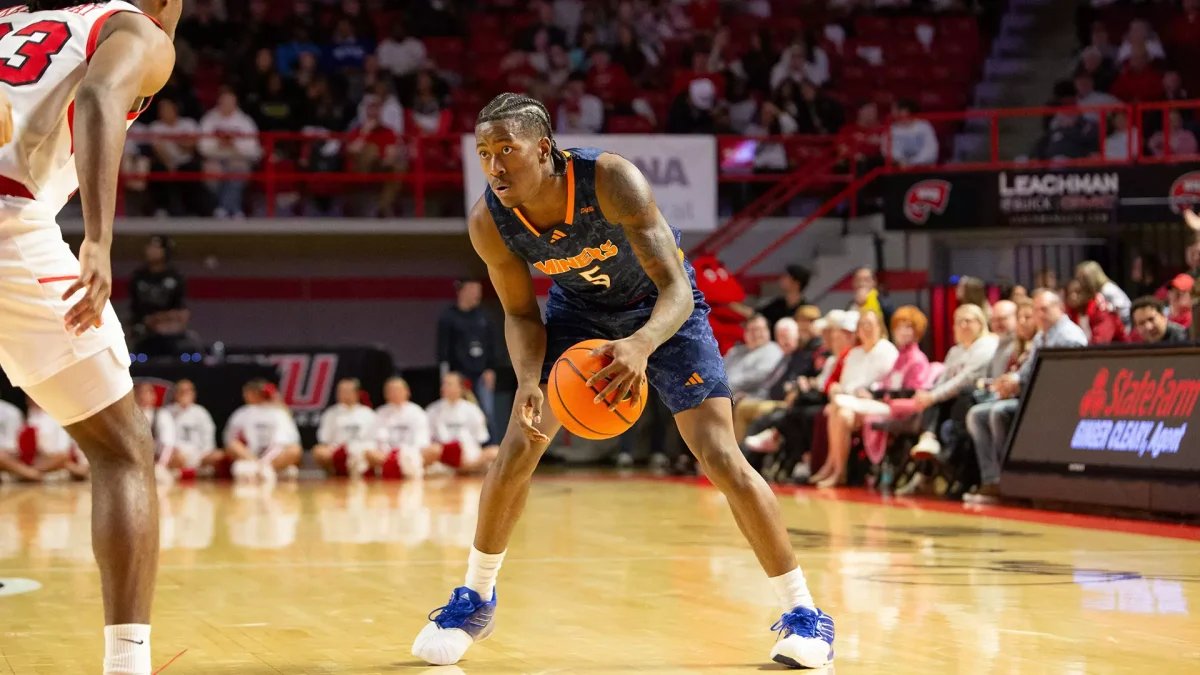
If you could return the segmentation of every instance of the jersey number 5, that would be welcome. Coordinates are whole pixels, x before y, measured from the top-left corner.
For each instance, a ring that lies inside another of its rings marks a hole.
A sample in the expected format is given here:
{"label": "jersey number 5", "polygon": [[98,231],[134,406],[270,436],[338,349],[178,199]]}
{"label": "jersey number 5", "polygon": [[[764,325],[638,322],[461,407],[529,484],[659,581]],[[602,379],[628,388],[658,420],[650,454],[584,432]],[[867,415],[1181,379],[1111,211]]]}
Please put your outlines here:
{"label": "jersey number 5", "polygon": [[51,20],[42,20],[15,31],[12,24],[0,23],[0,53],[8,56],[0,56],[0,82],[13,86],[20,86],[38,83],[50,66],[52,57],[60,52],[71,38],[71,30],[65,22]]}
{"label": "jersey number 5", "polygon": [[596,266],[592,268],[579,273],[581,277],[593,284],[603,286],[608,289],[611,285],[611,281],[609,275],[600,273],[600,267]]}

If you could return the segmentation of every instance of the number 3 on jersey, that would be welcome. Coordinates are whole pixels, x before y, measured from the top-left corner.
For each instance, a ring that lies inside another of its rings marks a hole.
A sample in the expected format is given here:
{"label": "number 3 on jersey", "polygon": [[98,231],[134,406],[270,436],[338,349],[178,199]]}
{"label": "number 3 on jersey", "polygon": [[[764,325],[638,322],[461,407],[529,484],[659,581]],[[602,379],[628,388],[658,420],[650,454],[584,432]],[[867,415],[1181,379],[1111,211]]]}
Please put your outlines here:
{"label": "number 3 on jersey", "polygon": [[52,57],[60,52],[71,38],[70,28],[63,21],[43,20],[34,23],[14,32],[13,24],[0,23],[0,82],[16,87],[33,84],[39,81],[50,66]]}
{"label": "number 3 on jersey", "polygon": [[603,286],[608,289],[611,285],[611,281],[609,275],[600,273],[600,268],[598,265],[594,267],[579,273],[581,277],[593,284]]}

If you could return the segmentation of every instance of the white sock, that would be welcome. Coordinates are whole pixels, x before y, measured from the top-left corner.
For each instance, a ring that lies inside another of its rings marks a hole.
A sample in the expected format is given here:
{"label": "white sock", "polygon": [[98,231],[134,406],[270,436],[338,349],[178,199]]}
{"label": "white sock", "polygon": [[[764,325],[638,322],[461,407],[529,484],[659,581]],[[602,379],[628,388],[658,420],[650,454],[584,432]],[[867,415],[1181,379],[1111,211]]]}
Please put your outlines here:
{"label": "white sock", "polygon": [[483,553],[472,546],[468,560],[468,568],[465,584],[468,588],[477,592],[485,602],[491,600],[496,581],[505,553],[491,554]]}
{"label": "white sock", "polygon": [[140,624],[107,625],[104,629],[106,648],[106,654],[104,662],[104,675],[150,675],[152,669],[149,639],[152,626]]}
{"label": "white sock", "polygon": [[790,572],[768,579],[773,585],[785,613],[789,612],[798,607],[815,608],[815,604],[807,586],[802,569],[798,566]]}

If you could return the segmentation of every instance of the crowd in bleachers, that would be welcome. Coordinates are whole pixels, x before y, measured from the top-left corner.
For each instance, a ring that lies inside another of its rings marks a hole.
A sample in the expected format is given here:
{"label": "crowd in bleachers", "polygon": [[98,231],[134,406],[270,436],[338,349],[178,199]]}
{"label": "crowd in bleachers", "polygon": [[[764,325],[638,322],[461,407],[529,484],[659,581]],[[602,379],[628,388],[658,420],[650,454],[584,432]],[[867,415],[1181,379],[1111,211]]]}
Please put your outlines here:
{"label": "crowd in bleachers", "polygon": [[[1200,71],[1194,67],[1200,48],[1200,0],[1168,0],[1136,2],[1121,0],[1081,0],[1077,20],[1080,49],[1067,66],[1065,78],[1056,85],[1050,105],[1109,106],[1137,103],[1182,101],[1190,99],[1189,91],[1200,91]],[[1046,131],[1030,155],[1039,159],[1077,159],[1102,155],[1109,160],[1123,160],[1133,157],[1196,154],[1198,150],[1195,108],[1147,112],[1139,123],[1121,111],[1092,111],[1084,114],[1060,113],[1048,119]]]}
{"label": "crowd in bleachers", "polygon": [[[196,0],[178,30],[179,63],[170,82],[132,131],[125,164],[128,213],[241,217],[264,212],[266,196],[248,188],[248,176],[269,162],[277,173],[338,171],[379,176],[411,170],[419,154],[425,171],[460,172],[458,144],[434,142],[428,137],[473,129],[475,116],[490,97],[503,90],[526,92],[548,104],[558,133],[700,133],[795,137],[794,143],[760,145],[755,167],[765,172],[794,168],[821,150],[803,137],[841,134],[846,141],[868,141],[860,154],[877,157],[883,150],[883,119],[893,113],[961,109],[982,62],[986,27],[994,22],[1005,3],[976,0],[863,0],[722,2],[718,0],[537,0],[532,2],[419,0],[401,5],[365,0],[231,2]],[[284,185],[272,206],[286,213],[393,216],[402,207],[398,179],[379,177],[358,184]],[[939,157],[939,138],[929,123],[899,120],[894,155],[901,164],[930,163]],[[228,179],[210,180],[207,195],[183,188],[178,180],[142,180],[145,174],[201,172],[230,174]],[[258,141],[259,132],[350,133],[349,137],[302,141],[295,137]]]}

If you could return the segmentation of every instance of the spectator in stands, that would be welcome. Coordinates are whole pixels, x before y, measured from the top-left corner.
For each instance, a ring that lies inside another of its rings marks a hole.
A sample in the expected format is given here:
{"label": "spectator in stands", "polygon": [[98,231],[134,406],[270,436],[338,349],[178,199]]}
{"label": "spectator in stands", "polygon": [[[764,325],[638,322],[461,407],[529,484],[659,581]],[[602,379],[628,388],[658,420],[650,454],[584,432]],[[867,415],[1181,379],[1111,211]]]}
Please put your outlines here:
{"label": "spectator in stands", "polygon": [[818,87],[825,85],[830,79],[830,70],[829,59],[824,49],[817,45],[811,34],[804,34],[797,37],[789,47],[785,48],[770,75],[770,85],[772,90],[776,89],[786,80],[792,80],[798,83],[807,79]]}
{"label": "spectator in stands", "polygon": [[993,363],[1011,349],[1014,329],[1016,306],[1010,301],[999,301],[996,306],[992,323],[1009,332],[1003,337],[988,331],[983,310],[975,304],[959,305],[954,314],[954,334],[955,344],[946,355],[943,369],[929,389],[916,391],[912,397],[912,405],[921,416],[921,436],[911,451],[913,458],[919,460],[938,456],[943,451],[939,433],[943,421],[950,418],[952,407],[960,395],[975,388],[976,382],[987,375]]}
{"label": "spectator in stands", "polygon": [[591,50],[587,72],[587,89],[607,101],[622,100],[632,88],[632,83],[629,76],[621,66],[613,62],[609,51],[602,47],[597,47]]}
{"label": "spectator in stands", "polygon": [[586,75],[577,71],[570,75],[564,91],[563,101],[558,108],[556,130],[559,134],[597,134],[602,130],[604,123],[604,104],[599,98],[586,91]]}
{"label": "spectator in stands", "polygon": [[272,49],[265,47],[256,52],[254,59],[254,67],[247,73],[236,73],[231,76],[235,84],[234,88],[242,104],[251,109],[255,107],[262,93],[266,88],[266,82],[271,75],[276,73],[274,56]]}
{"label": "spectator in stands", "polygon": [[1053,290],[1057,290],[1061,288],[1057,279],[1057,274],[1055,270],[1051,268],[1043,268],[1035,275],[1034,286],[1034,290],[1042,288]]}
{"label": "spectator in stands", "polygon": [[749,48],[731,66],[732,71],[746,80],[749,88],[764,95],[775,89],[771,85],[771,72],[779,60],[779,56],[772,47],[773,42],[770,29],[764,26],[750,36]]}
{"label": "spectator in stands", "polygon": [[579,29],[574,44],[569,54],[572,69],[583,72],[588,69],[591,50],[601,45],[595,26],[584,24]]}
{"label": "spectator in stands", "polygon": [[809,80],[800,80],[799,85],[800,97],[796,119],[799,133],[804,134],[827,135],[835,135],[842,127],[844,119],[841,105],[829,97],[820,92],[816,86]]}
{"label": "spectator in stands", "polygon": [[215,424],[208,410],[196,402],[196,387],[191,380],[183,379],[176,383],[174,393],[174,402],[166,410],[173,420],[176,432],[176,447],[181,467],[194,470],[206,466],[210,467],[215,466],[223,459],[223,453],[216,447],[216,433]]}
{"label": "spectator in stands", "polygon": [[1118,65],[1122,65],[1133,58],[1134,53],[1140,50],[1145,52],[1149,57],[1150,61],[1166,60],[1166,52],[1161,42],[1148,21],[1140,19],[1134,19],[1130,24],[1126,36],[1117,53],[1115,61]]}
{"label": "spectator in stands", "polygon": [[1114,130],[1105,141],[1104,155],[1107,160],[1114,161],[1123,161],[1140,157],[1142,142],[1139,129],[1131,128],[1128,114],[1122,110],[1112,113],[1109,127]]}
{"label": "spectator in stands", "polygon": [[1152,64],[1151,60],[1144,47],[1135,47],[1112,87],[1111,93],[1121,100],[1129,103],[1154,101],[1160,99],[1163,93],[1162,80],[1162,74]]}
{"label": "spectator in stands", "polygon": [[[1036,158],[1044,160],[1079,159],[1093,156],[1098,152],[1099,142],[1098,126],[1086,117],[1073,110],[1059,111],[1054,115],[1046,132],[1037,143],[1033,153]],[[1064,105],[1072,105],[1072,101],[1065,101]]]}
{"label": "spectator in stands", "polygon": [[[782,350],[783,357],[757,390],[751,391],[734,404],[735,435],[739,442],[744,438],[748,425],[754,420],[784,405],[783,387],[785,382],[794,382],[796,377],[815,374],[806,371],[811,369],[811,355],[807,359],[800,355],[797,363],[793,365],[793,358],[800,354],[801,338],[799,323],[791,317],[785,317],[776,323],[773,330],[774,342]],[[803,371],[792,372],[794,365],[803,367],[805,359],[810,367]],[[811,324],[810,330],[805,339],[811,339]]]}
{"label": "spectator in stands", "polygon": [[869,311],[879,314],[882,321],[881,325],[889,325],[895,310],[895,306],[891,301],[880,289],[874,271],[865,267],[857,269],[852,278],[852,286],[856,297],[850,304],[847,309],[861,313]]}
{"label": "spectator in stands", "polygon": [[715,126],[713,112],[716,102],[716,86],[708,79],[691,80],[687,90],[679,95],[672,104],[666,126],[666,132],[672,134],[713,134]]}
{"label": "spectator in stands", "polygon": [[437,328],[437,355],[442,374],[453,372],[468,380],[478,403],[487,418],[491,437],[498,438],[501,434],[500,417],[496,414],[494,399],[499,350],[502,346],[497,327],[493,319],[481,305],[483,287],[480,281],[473,279],[461,279],[456,286],[456,303],[445,309],[439,318]]}
{"label": "spectator in stands", "polygon": [[1001,300],[991,307],[990,333],[997,338],[995,354],[985,373],[979,376],[992,379],[1008,371],[1008,365],[1014,357],[1018,342],[1019,308],[1028,305],[1030,313],[1032,309],[1031,299],[1026,298],[1019,300]]}
{"label": "spectator in stands", "polygon": [[1094,46],[1089,46],[1082,51],[1076,71],[1076,75],[1085,74],[1092,76],[1094,90],[1109,93],[1118,76],[1119,72],[1111,59],[1105,56],[1102,51]]}
{"label": "spectator in stands", "polygon": [[1193,309],[1192,294],[1195,284],[1195,279],[1187,274],[1180,274],[1173,278],[1168,287],[1168,305],[1167,309],[1170,322],[1177,324],[1187,329],[1191,326],[1193,317]]}
{"label": "spectator in stands", "polygon": [[937,162],[939,154],[939,145],[937,136],[931,124],[926,120],[914,118],[918,111],[916,103],[910,100],[902,99],[895,102],[893,108],[891,130],[891,152],[893,161],[902,167],[933,164]]}
{"label": "spectator in stands", "polygon": [[1016,373],[1007,374],[997,379],[993,385],[998,400],[981,403],[971,408],[967,416],[967,427],[974,444],[981,475],[981,484],[975,491],[964,496],[964,500],[980,502],[993,501],[999,496],[999,482],[1005,442],[1019,405],[1018,398],[1031,375],[1033,361],[1032,354],[1042,347],[1086,347],[1087,339],[1082,330],[1070,320],[1060,297],[1053,291],[1040,289],[1034,293],[1034,317],[1040,332],[1033,342],[1030,356]]}
{"label": "spectator in stands", "polygon": [[412,402],[410,389],[404,378],[392,377],[384,385],[385,404],[376,410],[376,425],[378,436],[376,448],[367,452],[366,456],[370,469],[379,471],[384,478],[421,478],[424,472],[424,450],[432,445],[431,434],[428,417],[424,409]]}
{"label": "spectator in stands", "polygon": [[1098,20],[1092,23],[1091,32],[1091,39],[1089,45],[1100,53],[1104,59],[1111,60],[1115,63],[1118,52],[1118,46],[1111,41],[1111,36],[1106,25],[1103,21]]}
{"label": "spectator in stands", "polygon": [[632,26],[628,24],[621,24],[617,30],[617,38],[612,55],[614,63],[621,66],[633,80],[640,81],[647,72],[648,68],[652,68],[658,65],[657,55],[651,50],[645,47],[640,43]]}
{"label": "spectator in stands", "polygon": [[734,398],[735,402],[762,388],[768,378],[784,358],[784,354],[779,345],[771,341],[771,335],[766,318],[761,315],[756,315],[745,322],[743,343],[735,346],[724,356],[728,384]]}
{"label": "spectator in stands", "polygon": [[1173,17],[1166,31],[1166,40],[1173,48],[1188,51],[1195,50],[1196,46],[1200,41],[1200,0],[1182,0],[1180,15]]}
{"label": "spectator in stands", "polygon": [[535,0],[530,7],[532,14],[536,17],[536,21],[525,30],[518,40],[518,47],[526,51],[532,51],[536,35],[541,31],[545,31],[550,43],[567,45],[566,32],[554,22],[554,9],[551,3],[544,0]]}
{"label": "spectator in stands", "polygon": [[[1170,155],[1195,155],[1198,150],[1197,137],[1184,123],[1181,113],[1178,109],[1171,109],[1169,113],[1169,141]],[[1151,156],[1160,157],[1165,156],[1168,143],[1165,132],[1161,129],[1151,136],[1148,143],[1148,148]]]}
{"label": "spectator in stands", "polygon": [[564,46],[558,45],[551,45],[548,51],[548,64],[547,69],[543,74],[543,78],[539,85],[539,89],[544,91],[543,99],[551,99],[557,96],[562,91],[573,72],[571,68],[569,54]]}
{"label": "spectator in stands", "polygon": [[822,488],[835,487],[845,483],[850,437],[860,420],[853,410],[837,403],[837,394],[849,394],[855,397],[870,398],[872,387],[879,385],[892,370],[899,357],[899,352],[896,346],[886,339],[880,315],[873,311],[859,315],[856,332],[858,344],[846,354],[840,379],[828,391],[831,402],[826,411],[829,447],[825,463],[808,481]]}
{"label": "spectator in stands", "polygon": [[[151,171],[171,173],[178,172],[199,172],[202,168],[196,156],[199,126],[195,119],[180,116],[178,104],[172,99],[159,99],[157,106],[157,118],[149,125],[147,132],[150,137]],[[201,193],[185,183],[176,181],[159,181],[151,184],[151,191],[154,199],[156,212],[161,215],[209,214],[213,211],[208,199],[202,198]]]}
{"label": "spectator in stands", "polygon": [[1127,294],[1115,283],[1108,278],[1100,264],[1094,261],[1085,261],[1076,266],[1076,279],[1080,281],[1086,297],[1090,297],[1097,294],[1101,295],[1112,307],[1120,315],[1121,321],[1127,324],[1129,322],[1131,302]]}
{"label": "spectator in stands", "polygon": [[[363,174],[393,173],[402,170],[402,159],[399,135],[383,121],[383,105],[377,97],[372,96],[365,101],[364,118],[362,124],[355,128],[347,139],[346,158],[349,170]],[[366,209],[376,217],[389,218],[396,216],[394,205],[399,186],[397,181],[385,179],[378,191],[378,202],[372,206],[369,199]]]}
{"label": "spectator in stands", "polygon": [[[205,170],[212,173],[249,173],[261,158],[263,153],[258,137],[258,129],[253,119],[239,108],[237,96],[230,88],[224,88],[220,95],[217,106],[202,118],[200,128],[203,135],[198,145],[199,152],[205,159]],[[213,216],[220,218],[245,216],[243,203],[246,180],[218,178],[213,185],[218,204]]]}
{"label": "spectator in stands", "polygon": [[349,18],[343,18],[338,21],[334,30],[331,42],[327,47],[326,60],[332,70],[336,72],[360,68],[368,54],[374,51],[372,42],[357,32],[353,21]]}
{"label": "spectator in stands", "polygon": [[771,331],[779,320],[788,317],[793,317],[800,308],[806,304],[805,290],[811,279],[811,273],[807,268],[797,264],[793,264],[786,267],[784,273],[777,278],[777,283],[781,294],[760,308],[759,313],[768,321]]}
{"label": "spectator in stands", "polygon": [[364,9],[362,0],[341,0],[340,9],[334,16],[337,22],[349,21],[354,31],[361,36],[371,36],[377,28],[374,22]]}
{"label": "spectator in stands", "polygon": [[1134,301],[1132,310],[1133,322],[1137,337],[1135,341],[1148,344],[1184,344],[1190,341],[1187,329],[1183,326],[1175,322],[1169,321],[1165,313],[1167,308],[1163,302],[1154,296],[1143,296]]}
{"label": "spectator in stands", "polygon": [[1141,297],[1147,295],[1162,295],[1165,299],[1165,288],[1162,282],[1162,266],[1161,258],[1155,253],[1138,252],[1133,256],[1129,274],[1129,297]]}
{"label": "spectator in stands", "polygon": [[6,401],[0,400],[0,475],[11,474],[21,480],[36,482],[41,480],[42,476],[37,470],[21,461],[20,452],[20,438],[25,424],[24,415],[18,407]]}
{"label": "spectator in stands", "polygon": [[426,47],[422,41],[408,33],[407,25],[401,18],[393,18],[391,26],[389,36],[380,43],[376,52],[380,66],[396,77],[406,77],[421,68],[425,65],[427,57]]}
{"label": "spectator in stands", "polygon": [[317,444],[313,448],[313,459],[331,476],[361,477],[369,470],[367,454],[378,450],[378,435],[375,411],[362,403],[360,383],[356,379],[349,378],[338,381],[336,393],[337,403],[322,413],[317,434]]}
{"label": "spectator in stands", "polygon": [[842,146],[847,148],[852,144],[855,148],[855,158],[861,168],[865,166],[873,166],[880,162],[886,137],[886,130],[880,120],[878,105],[873,101],[868,101],[858,106],[855,123],[842,128],[842,136],[849,144]]}
{"label": "spectator in stands", "polygon": [[297,25],[293,30],[291,40],[278,46],[275,52],[275,64],[278,71],[285,76],[290,76],[301,54],[307,52],[313,54],[316,58],[321,58],[321,49],[311,41],[309,29]]}
{"label": "spectator in stands", "polygon": [[1184,87],[1182,76],[1178,70],[1167,70],[1163,76],[1163,93],[1162,100],[1169,101],[1183,101],[1190,100],[1191,96]]}
{"label": "spectator in stands", "polygon": [[269,18],[269,5],[268,0],[250,0],[248,17],[236,28],[241,32],[233,42],[235,53],[236,63],[244,63],[258,50],[266,48],[272,48],[281,42],[282,36],[279,23]]}
{"label": "spectator in stands", "polygon": [[[1122,102],[1114,96],[1096,89],[1093,76],[1086,72],[1077,72],[1074,79],[1075,104],[1080,107],[1118,105]],[[1083,112],[1084,117],[1093,123],[1098,123],[1100,114],[1107,114],[1108,111],[1092,110]]]}
{"label": "spectator in stands", "polygon": [[485,472],[498,455],[498,446],[491,444],[486,419],[481,409],[467,395],[462,377],[458,373],[450,372],[442,377],[441,398],[426,409],[434,443],[424,451],[425,466],[440,463],[462,474]]}
{"label": "spectator in stands", "polygon": [[178,354],[186,341],[190,313],[186,306],[187,290],[186,279],[171,262],[174,245],[171,239],[163,235],[157,235],[150,238],[144,250],[144,263],[131,273],[129,285],[131,321],[136,341],[135,350],[153,356]]}
{"label": "spectator in stands", "polygon": [[299,129],[301,121],[299,93],[291,83],[286,83],[280,73],[272,72],[267,78],[264,89],[257,98],[255,105],[248,110],[260,132],[292,131]]}
{"label": "spectator in stands", "polygon": [[955,291],[958,304],[974,304],[982,309],[986,318],[990,315],[991,308],[989,303],[986,283],[980,278],[964,275],[958,279]]}
{"label": "spectator in stands", "polygon": [[406,109],[406,121],[404,126],[410,133],[421,134],[442,135],[450,133],[453,126],[453,116],[451,111],[443,106],[435,88],[434,76],[428,69],[417,72],[414,84],[414,92],[412,100]]}
{"label": "spectator in stands", "polygon": [[203,58],[216,61],[222,60],[229,37],[229,31],[225,23],[216,16],[213,0],[196,0],[191,5],[190,16],[180,22],[177,32],[178,38],[185,42]]}

